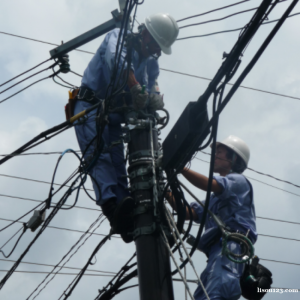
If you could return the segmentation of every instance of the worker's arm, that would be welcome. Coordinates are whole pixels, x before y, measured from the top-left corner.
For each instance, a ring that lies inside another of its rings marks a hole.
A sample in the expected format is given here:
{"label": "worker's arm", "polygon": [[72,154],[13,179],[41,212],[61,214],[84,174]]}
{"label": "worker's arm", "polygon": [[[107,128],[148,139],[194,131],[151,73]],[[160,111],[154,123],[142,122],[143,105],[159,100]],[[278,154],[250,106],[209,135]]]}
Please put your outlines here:
{"label": "worker's arm", "polygon": [[[175,199],[171,192],[169,191],[168,191],[165,196],[166,199],[172,208],[177,212],[177,208]],[[193,220],[197,220],[197,216],[193,208],[191,208],[192,214],[192,218]],[[186,218],[184,219],[189,220],[191,219],[190,214],[188,208],[186,208]]]}
{"label": "worker's arm", "polygon": [[[189,169],[185,168],[184,168],[182,172],[182,175],[191,183],[195,186],[202,190],[207,191],[208,185],[208,178],[205,176]],[[212,184],[212,192],[219,194],[222,192],[222,187],[219,185],[215,179],[213,179]]]}
{"label": "worker's arm", "polygon": [[136,79],[133,71],[132,68],[129,72],[127,83],[127,84],[130,89],[131,97],[132,97],[133,107],[138,110],[143,109],[145,106],[148,98],[148,94],[146,90],[143,90],[143,89],[137,80]]}

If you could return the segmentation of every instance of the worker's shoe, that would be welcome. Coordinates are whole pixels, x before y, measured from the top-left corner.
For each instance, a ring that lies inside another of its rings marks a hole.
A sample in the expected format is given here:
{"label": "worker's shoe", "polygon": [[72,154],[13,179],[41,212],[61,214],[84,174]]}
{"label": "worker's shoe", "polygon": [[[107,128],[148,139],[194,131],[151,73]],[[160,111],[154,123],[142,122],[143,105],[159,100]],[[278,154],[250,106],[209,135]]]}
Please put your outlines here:
{"label": "worker's shoe", "polygon": [[105,215],[108,220],[110,224],[111,227],[113,227],[114,214],[117,206],[115,198],[110,198],[101,206],[103,214]]}
{"label": "worker's shoe", "polygon": [[135,206],[135,202],[133,198],[131,197],[126,197],[118,204],[116,210],[115,209],[114,219],[112,225],[114,229],[115,233],[119,233],[125,243],[129,243],[133,241],[133,237],[132,233],[134,230],[134,223],[133,219],[134,215],[133,214]]}

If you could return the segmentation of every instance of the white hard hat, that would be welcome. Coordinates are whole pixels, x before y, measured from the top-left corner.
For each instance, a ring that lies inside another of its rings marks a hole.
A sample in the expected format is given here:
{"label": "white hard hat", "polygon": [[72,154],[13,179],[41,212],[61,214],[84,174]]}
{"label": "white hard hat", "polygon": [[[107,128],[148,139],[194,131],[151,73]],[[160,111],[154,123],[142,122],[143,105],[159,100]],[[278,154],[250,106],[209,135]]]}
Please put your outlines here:
{"label": "white hard hat", "polygon": [[241,157],[241,158],[245,163],[247,168],[250,157],[250,152],[249,148],[245,142],[241,139],[235,136],[231,135],[230,136],[223,140],[224,141],[218,142],[216,143],[217,147],[219,145],[223,145],[229,148],[234,152]]}
{"label": "white hard hat", "polygon": [[158,44],[163,52],[166,54],[172,54],[171,46],[174,42],[178,36],[179,30],[178,26],[174,18],[168,14],[160,13],[149,16],[145,20],[145,25],[148,31]]}

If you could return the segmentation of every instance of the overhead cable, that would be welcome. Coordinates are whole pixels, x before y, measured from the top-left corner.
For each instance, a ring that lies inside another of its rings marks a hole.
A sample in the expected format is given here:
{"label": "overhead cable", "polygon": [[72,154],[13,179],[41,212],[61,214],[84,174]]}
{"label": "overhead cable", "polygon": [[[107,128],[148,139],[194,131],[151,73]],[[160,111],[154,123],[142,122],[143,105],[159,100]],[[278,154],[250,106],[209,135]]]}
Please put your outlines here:
{"label": "overhead cable", "polygon": [[218,11],[234,6],[241,4],[245,2],[249,2],[251,0],[246,0],[242,1],[229,5],[222,7],[212,10],[208,11],[204,13],[199,14],[187,17],[176,21],[177,23],[185,20],[201,16],[217,11]]}
{"label": "overhead cable", "polygon": [[[185,279],[182,273],[181,272],[179,265],[178,265],[170,247],[168,240],[166,236],[162,227],[161,226],[161,231],[164,241],[164,242],[175,265],[177,270],[178,271],[181,278],[188,292],[191,299],[194,300],[195,300],[193,296]],[[207,299],[210,299],[206,292],[206,290],[204,290],[205,296],[206,294]]]}
{"label": "overhead cable", "polygon": [[[279,188],[273,185],[271,185],[267,183],[253,178],[248,176],[244,176],[252,180],[259,182],[263,184],[271,187],[282,191],[296,196],[299,197],[300,197],[300,195],[286,190],[284,189]],[[209,163],[209,162],[196,157],[194,158],[196,159],[203,162],[208,163]]]}
{"label": "overhead cable", "polygon": [[[298,100],[300,100],[300,98],[282,94],[263,90],[245,86],[241,85],[239,86],[242,88],[243,88],[260,92],[279,96],[293,99]],[[162,68],[159,69],[161,70],[174,73],[181,75],[197,78],[205,80],[211,81],[212,79],[195,75],[181,72]],[[84,51],[78,50],[79,51],[94,55],[96,53]],[[30,40],[43,43],[43,41],[41,41],[34,39],[29,39]],[[73,71],[69,71],[81,77],[83,76]],[[27,39],[29,38],[13,35],[14,36],[23,38]],[[228,83],[226,84],[230,85],[232,85],[234,84]],[[1,156],[7,156],[5,155],[0,155]],[[28,155],[26,154],[21,154],[24,155]],[[249,1],[251,0],[247,0],[245,1]],[[242,29],[241,27],[239,30]],[[20,76],[19,74],[17,77]],[[0,33],[4,33],[2,32],[0,32]],[[57,44],[52,44],[55,45]],[[48,153],[51,154],[53,153]],[[30,155],[32,154],[27,154]]]}
{"label": "overhead cable", "polygon": [[61,295],[64,296],[64,300],[68,299],[79,282],[90,264],[93,258],[107,241],[110,237],[110,235],[105,236],[96,247],[92,253],[90,257],[85,265],[82,269],[77,275],[75,279],[72,281],[71,286],[70,286],[67,288],[68,292],[66,291]]}
{"label": "overhead cable", "polygon": [[[34,182],[47,184],[51,184],[51,182],[44,181],[33,179],[26,178],[22,177],[14,176],[4,174],[0,174],[0,176],[11,178],[23,180]],[[54,183],[51,185],[61,186],[64,184],[60,184]],[[65,187],[69,187],[71,186],[65,185],[63,186]],[[95,190],[89,189],[86,190],[93,191]]]}
{"label": "overhead cable", "polygon": [[[193,270],[196,276],[198,282],[205,294],[208,299],[209,299],[209,297],[201,279],[200,278],[197,272],[193,262],[185,246],[178,230],[175,222],[172,217],[172,215],[169,211],[164,202],[164,209],[167,222],[169,226],[169,228],[178,247],[179,247],[179,245],[177,241],[177,239],[179,239],[186,255]],[[174,232],[174,230],[176,232],[176,236]]]}
{"label": "overhead cable", "polygon": [[22,89],[6,98],[0,101],[0,104],[4,102],[18,94],[32,86],[42,81],[55,76],[57,74],[53,73],[55,74],[52,74],[36,81]]}
{"label": "overhead cable", "polygon": [[[272,175],[268,174],[258,171],[255,170],[249,167],[245,168],[247,169],[261,175],[269,177],[278,181],[286,183],[295,187],[300,188],[300,186],[293,183],[292,182],[280,179]],[[212,154],[203,151],[199,151],[202,153],[206,155],[212,156],[210,155]]]}
{"label": "overhead cable", "polygon": [[[0,289],[2,289],[5,284],[17,268],[24,257],[30,250],[32,246],[40,236],[45,230],[49,224],[56,215],[71,194],[76,188],[74,188],[77,182],[80,177],[80,175],[75,178],[75,179],[72,183],[70,188],[67,191],[61,198],[58,203],[52,210],[49,215],[42,224],[41,227],[37,233],[34,238],[29,244],[20,256],[16,262],[9,271],[2,279],[0,282]],[[44,208],[43,211],[44,212],[46,208]]]}
{"label": "overhead cable", "polygon": [[[0,85],[0,87],[1,87],[6,84],[19,77],[29,72],[43,64],[51,60],[51,58],[50,58],[46,60],[41,63],[40,63],[37,65],[22,73],[16,76],[5,82]],[[0,33],[4,33],[2,32],[0,32]]]}
{"label": "overhead cable", "polygon": [[[48,67],[33,74],[23,79],[9,87],[0,92],[0,94],[1,94],[16,86],[25,81],[28,79],[32,78],[32,77],[37,75],[52,68],[53,67],[58,63],[56,61],[55,63]],[[19,74],[17,77],[20,76]]]}
{"label": "overhead cable", "polygon": [[84,77],[83,76],[71,70],[70,71],[70,72],[80,77]]}
{"label": "overhead cable", "polygon": [[[72,229],[65,228],[54,226],[49,226],[51,225],[47,226],[47,228],[49,228],[54,229],[67,231],[79,233],[85,233],[84,231]],[[15,220],[10,219],[0,218],[1,221],[7,221],[11,222]],[[106,235],[97,233],[93,233],[93,235],[103,236],[107,236]],[[116,236],[112,236],[112,238],[119,238],[119,239],[122,237]],[[24,223],[22,222],[18,221],[17,223]]]}
{"label": "overhead cable", "polygon": [[[21,264],[25,264],[41,266],[54,267],[56,266],[54,265],[48,264],[36,263],[32,262],[22,261]],[[116,274],[115,272],[105,271],[99,270],[89,269],[86,271],[101,273],[105,273],[114,275]],[[64,266],[61,268],[65,269],[76,270],[81,270],[81,268],[71,267]],[[4,259],[0,259],[0,261],[9,262],[17,262],[14,260]],[[78,273],[74,274],[77,275],[77,274]],[[62,266],[57,266],[60,267]]]}
{"label": "overhead cable", "polygon": [[[205,37],[218,34],[232,32],[239,31],[243,29],[244,29],[244,27],[240,27],[242,28],[239,28],[228,30],[221,31],[209,33],[207,34],[193,36],[189,36],[181,38],[176,39],[176,41],[189,39],[194,38]],[[275,19],[277,20],[268,21],[261,24],[261,25],[265,25],[279,21],[281,19]],[[293,17],[299,15],[300,13],[300,12],[288,16],[287,18]]]}
{"label": "overhead cable", "polygon": [[[86,242],[91,236],[99,227],[103,222],[103,219],[101,222],[101,218],[103,218],[103,214],[100,214],[97,218],[89,227],[85,232],[68,251],[62,258],[47,275],[42,281],[33,291],[27,298],[26,300],[29,300],[30,297],[44,284],[44,285],[34,297],[33,299],[34,299],[39,296],[39,295],[55,277],[62,269],[71,259]],[[45,281],[52,275],[53,275],[47,282]],[[98,225],[96,224],[99,223]],[[92,230],[91,232],[89,231]]]}
{"label": "overhead cable", "polygon": [[132,267],[136,266],[137,262],[130,265],[129,264],[136,255],[136,251],[132,256],[120,269],[118,273],[116,273],[114,277],[108,282],[106,286],[101,289],[102,290],[98,289],[99,293],[95,299],[96,300],[102,300],[107,299],[105,300],[111,299],[117,294],[124,290],[125,289],[120,289],[120,287],[127,283],[130,280],[134,277],[137,277],[137,269],[128,274],[124,277],[125,273],[129,271]]}
{"label": "overhead cable", "polygon": [[[242,88],[256,91],[264,93],[266,93],[278,96],[289,98],[297,100],[300,100],[300,98],[298,97],[291,96],[277,93],[272,92],[259,89],[249,87],[241,85],[240,84],[240,88]],[[212,81],[212,79],[195,75],[181,72],[167,69],[161,68],[159,69],[161,70],[177,74],[187,76],[201,79],[209,81]],[[234,85],[231,83],[227,83],[227,85]]]}
{"label": "overhead cable", "polygon": [[[36,271],[22,271],[16,270],[13,272],[19,273],[36,274],[48,274],[48,272]],[[84,274],[82,275],[89,276],[93,276],[108,277],[112,277],[115,275],[105,274]],[[57,275],[75,275],[75,276],[79,274],[75,273],[57,273]],[[7,272],[10,270],[2,270],[1,268],[0,272]]]}
{"label": "overhead cable", "polygon": [[[20,197],[8,195],[2,194],[0,194],[0,197],[6,197],[16,199],[30,201],[35,202],[44,203],[45,201],[40,200],[36,200],[29,198]],[[77,205],[73,208],[82,209],[95,211],[100,212],[102,211],[100,209],[84,207],[82,206],[77,206]],[[71,207],[71,205],[65,204],[64,205],[64,206],[69,207]],[[52,202],[52,204],[57,204],[57,202]]]}
{"label": "overhead cable", "polygon": [[[247,12],[254,11],[252,10],[256,10],[260,7],[256,7],[254,8],[245,10],[236,12],[234,13],[221,18],[210,20],[198,23],[190,24],[180,27],[178,28],[180,29],[192,26],[200,25],[204,24],[218,21],[226,19],[234,16],[240,14]],[[235,4],[230,5],[220,8],[222,9],[230,7],[235,5],[240,4],[247,1],[243,1]],[[182,20],[190,19],[191,18],[201,16],[207,14],[207,13],[203,13],[203,14],[196,15],[191,17],[188,17]],[[287,1],[288,0],[282,0],[280,1],[277,2],[280,3]],[[220,10],[221,9],[218,9],[208,12],[209,13],[212,12]],[[278,4],[274,2],[273,4],[277,5],[275,4]],[[181,21],[180,19],[179,21]]]}
{"label": "overhead cable", "polygon": [[[0,157],[9,156],[20,156],[37,155],[50,155],[57,154],[62,155],[60,154],[64,151],[58,151],[54,152],[40,152],[26,153],[22,153],[13,155],[9,154],[0,154]],[[74,152],[81,153],[81,151],[79,150],[77,150]]]}
{"label": "overhead cable", "polygon": [[[1,31],[0,30],[0,34],[3,34],[16,37],[29,40],[42,43],[55,46],[61,46],[58,44],[56,44],[48,42],[43,41],[36,39],[34,39],[22,36],[9,33]],[[95,54],[95,53],[83,50],[75,49],[73,50],[77,51],[90,54]],[[49,58],[47,61],[50,60]],[[20,76],[19,74],[18,76]]]}
{"label": "overhead cable", "polygon": [[248,12],[255,10],[257,10],[258,7],[256,7],[251,9],[250,9],[234,13],[221,18],[210,20],[205,21],[197,23],[196,23],[185,25],[181,27],[178,28],[181,29],[194,26],[201,25],[214,22],[223,20],[234,16],[240,14]]}

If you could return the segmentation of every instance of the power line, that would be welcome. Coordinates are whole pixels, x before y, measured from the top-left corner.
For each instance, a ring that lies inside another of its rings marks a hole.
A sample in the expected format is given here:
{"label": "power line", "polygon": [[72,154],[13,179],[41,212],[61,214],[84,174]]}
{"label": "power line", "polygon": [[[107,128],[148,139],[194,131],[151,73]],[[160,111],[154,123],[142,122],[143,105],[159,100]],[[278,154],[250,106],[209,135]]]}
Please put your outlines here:
{"label": "power line", "polygon": [[272,262],[280,263],[285,264],[296,265],[300,266],[300,264],[296,263],[287,262],[275,260],[266,259],[260,258],[260,260]]}
{"label": "power line", "polygon": [[[240,85],[239,87],[242,88],[256,91],[264,93],[270,94],[287,98],[295,99],[296,100],[300,100],[300,98],[298,97],[291,96],[277,93],[267,91],[259,89],[249,87]],[[162,68],[159,69],[161,70],[177,74],[187,76],[201,79],[209,81],[212,81],[212,79],[195,75],[190,74],[176,71]],[[229,83],[226,84],[233,86],[233,84]]]}
{"label": "power line", "polygon": [[287,193],[291,194],[295,196],[300,197],[300,195],[286,190],[281,188],[279,188],[273,185],[271,185],[262,181],[258,180],[248,176],[245,176],[250,179],[261,183],[268,186],[272,187],[272,188],[280,190]]}
{"label": "power line", "polygon": [[6,101],[11,98],[20,93],[26,89],[30,87],[35,84],[40,82],[51,77],[53,77],[53,74],[49,75],[51,76],[47,76],[43,78],[36,81],[22,89],[6,98],[0,101],[0,104]]}
{"label": "power line", "polygon": [[181,19],[176,21],[177,23],[185,20],[201,16],[217,11],[221,10],[234,6],[241,4],[245,2],[249,2],[251,0],[246,0],[242,1],[229,5],[215,9],[207,12],[191,16]]}
{"label": "power line", "polygon": [[[232,32],[239,31],[245,28],[243,27],[235,29],[221,31],[215,32],[210,33],[201,35],[193,36],[189,36],[181,38],[176,39],[176,41],[189,39],[194,38],[205,37],[218,34]],[[266,25],[271,23],[276,22],[281,19],[278,19],[274,20],[262,23],[261,25]],[[286,17],[288,18],[293,17],[300,14],[300,13],[296,13]]]}
{"label": "power line", "polygon": [[[300,225],[300,223],[299,222],[295,222],[283,220],[271,218],[256,216],[257,219],[260,219],[272,221],[285,223],[290,224],[296,225]],[[193,226],[200,226],[197,224],[193,224]]]}
{"label": "power line", "polygon": [[[28,79],[32,78],[32,77],[37,75],[41,73],[50,69],[58,63],[56,61],[55,63],[42,70],[39,71],[23,79],[7,88],[1,91],[0,90],[0,94],[1,94],[7,91],[23,82],[27,80]],[[1,84],[3,85],[12,80],[22,75],[19,75],[10,80],[5,83]],[[21,73],[24,74],[28,72],[30,71],[25,71],[27,72]]]}
{"label": "power line", "polygon": [[[59,227],[53,226],[47,226],[47,228],[51,228],[53,229],[69,231],[74,232],[81,233],[85,233],[84,231],[71,229]],[[90,234],[101,236],[107,236],[107,235],[96,233],[87,232]],[[4,221],[13,222],[14,222],[14,220],[8,219],[0,218],[0,220]],[[112,236],[112,238],[120,238],[122,237],[116,236]],[[19,221],[17,221],[17,223],[22,223],[23,225],[23,222]]]}
{"label": "power line", "polygon": [[[193,26],[206,24],[209,23],[223,20],[237,15],[240,14],[248,12],[255,10],[256,10],[260,7],[254,7],[256,8],[246,9],[248,10],[239,11],[221,18],[209,20],[197,23],[190,24],[180,27],[179,28],[179,29],[183,29],[184,28]],[[237,3],[232,5],[226,6],[220,9],[226,8],[239,4],[241,4],[241,2]],[[278,4],[286,1],[288,0],[282,0],[277,3]],[[203,13],[205,14],[195,15],[197,16],[201,16],[206,14],[208,13]],[[218,9],[214,10],[212,11],[215,11],[220,10]],[[189,19],[189,16],[188,18],[185,19]],[[241,1],[244,2],[246,1]]]}
{"label": "power line", "polygon": [[[0,174],[0,176],[11,178],[23,180],[34,182],[47,184],[51,184],[51,182],[42,181],[33,179],[26,178],[22,177],[12,176],[13,175]],[[60,186],[62,186],[62,184],[59,184],[53,183],[53,185]],[[86,189],[86,190],[93,191],[95,190],[90,189]],[[69,187],[71,186],[65,185],[63,186],[67,187]]]}
{"label": "power line", "polygon": [[[280,179],[269,174],[263,173],[259,171],[257,171],[251,168],[247,167],[246,169],[250,170],[251,171],[256,172],[258,174],[269,177],[278,181],[286,183],[295,187],[300,188],[300,186],[288,181]],[[202,153],[206,155],[212,156],[210,155],[212,154],[203,151],[199,151]]]}
{"label": "power line", "polygon": [[[62,151],[58,151],[54,152],[42,152],[26,153],[9,154],[0,154],[0,157],[11,156],[20,156],[37,155],[49,155],[58,154],[60,155],[64,152]],[[79,150],[77,150],[74,152],[81,153],[81,151]],[[69,152],[66,154],[70,154]]]}
{"label": "power line", "polygon": [[[270,218],[257,216],[256,218],[273,221],[287,223],[291,224],[300,225],[300,223],[277,219]],[[29,198],[25,198],[13,196],[8,195],[0,194],[0,197],[8,197],[10,198],[23,200],[37,202],[43,202],[45,201],[31,199]],[[100,212],[102,211],[100,209],[96,209],[85,207],[79,206],[75,206],[74,208],[90,210]],[[68,206],[70,207],[71,205],[64,204],[66,205],[64,206]],[[54,202],[53,202],[53,204],[58,204]],[[300,195],[298,195],[299,196],[300,198]],[[295,195],[297,195],[296,193]]]}
{"label": "power line", "polygon": [[[282,94],[276,93],[271,92],[259,89],[249,87],[240,85],[239,87],[246,89],[252,90],[264,93],[266,93],[278,96],[289,98],[297,100],[300,100],[300,98]],[[159,69],[161,70],[174,73],[181,75],[197,78],[205,80],[211,81],[212,79],[195,75],[190,74],[172,70],[161,68]],[[36,42],[47,43],[36,39],[33,39],[16,35],[2,32],[0,32],[1,33],[11,35],[15,37],[17,37],[31,40]],[[74,50],[78,51],[94,55],[96,53],[80,50],[76,49]],[[71,72],[81,77],[83,77],[81,75],[73,71],[69,71]],[[47,152],[49,153],[44,153],[47,154],[54,154],[54,152]],[[20,155],[32,155],[34,154],[22,154]],[[226,84],[230,85],[232,85],[234,84],[228,83]],[[44,154],[42,153],[36,153],[39,154]],[[51,42],[47,44],[51,44],[52,46]],[[6,156],[4,155],[0,155],[1,156]],[[52,44],[54,45],[56,45],[56,44]],[[249,1],[251,0],[246,0]],[[19,76],[22,74],[18,75]]]}
{"label": "power line", "polygon": [[[273,185],[271,185],[262,181],[255,179],[251,177],[243,175],[246,177],[252,180],[259,182],[263,184],[271,187],[282,191],[296,196],[299,197],[300,197],[300,195],[286,190],[284,189],[279,188]],[[196,157],[194,158],[196,159],[203,162],[208,163],[209,163],[209,162]]]}
{"label": "power line", "polygon": [[296,225],[300,225],[300,223],[298,222],[294,222],[282,220],[270,218],[263,217],[259,217],[257,216],[256,218],[267,220],[280,222],[292,224]]}
{"label": "power line", "polygon": [[5,82],[0,85],[0,87],[1,87],[6,84],[19,77],[29,72],[43,64],[51,60],[51,58],[50,58],[46,60],[41,63],[40,63],[37,65],[22,73],[16,76]]}
{"label": "power line", "polygon": [[[21,261],[21,264],[26,264],[33,265],[44,266],[55,267],[55,265],[45,264],[29,262]],[[97,270],[89,269],[86,271],[102,273],[112,274],[116,274],[118,273],[106,271]],[[68,267],[64,266],[62,268],[66,269],[81,270],[81,268],[72,267]],[[11,262],[17,262],[14,260],[0,259],[0,261]],[[56,266],[59,268],[62,266]]]}
{"label": "power line", "polygon": [[284,239],[292,241],[300,241],[299,239],[286,238],[284,237],[274,236],[262,234],[258,234],[258,236],[271,237],[271,238]]}
{"label": "power line", "polygon": [[259,7],[255,7],[255,8],[250,9],[234,13],[221,18],[210,20],[205,21],[197,23],[189,24],[178,28],[181,29],[194,26],[201,25],[209,23],[223,20],[234,16],[240,14],[252,11],[257,9]]}
{"label": "power line", "polygon": [[[300,263],[295,263],[282,261],[274,260],[267,259],[261,258],[259,256],[259,260],[272,262],[285,264],[294,265],[300,266]],[[186,249],[193,249],[189,247],[189,248]]]}
{"label": "power line", "polygon": [[[0,31],[0,34],[3,34],[16,37],[29,40],[42,43],[55,46],[59,46],[61,45],[52,43],[39,40],[35,39],[22,36],[9,33]],[[73,50],[85,53],[92,54],[94,55],[95,53],[83,50],[75,49]]]}
{"label": "power line", "polygon": [[[276,189],[278,189],[287,193],[300,197],[300,195],[291,192],[277,187],[251,177],[247,176],[247,178],[261,183]],[[19,197],[15,196],[0,194],[0,197],[7,197],[17,199],[30,201],[37,202],[44,202],[40,200],[36,200],[29,198]],[[257,216],[257,218],[273,221],[288,223],[293,224],[300,225],[300,223],[277,219],[262,217]],[[36,182],[46,183],[49,184],[49,182],[41,181],[25,178],[13,176],[2,174],[0,174],[0,176],[2,176],[14,178],[31,181]],[[101,211],[102,210],[85,207],[79,206],[75,206],[75,208],[90,210],[101,212]],[[202,161],[206,163],[210,163],[209,162],[196,157],[194,157],[198,160]],[[60,152],[54,152],[57,153],[62,153]],[[86,189],[92,191],[94,190]],[[67,206],[71,206],[66,204],[65,204]],[[54,185],[58,185],[60,184],[56,184]]]}
{"label": "power line", "polygon": [[[22,273],[37,274],[48,274],[48,272],[34,271],[23,271],[15,270],[14,272]],[[96,274],[82,274],[88,276],[93,276],[108,277],[112,277],[115,275]],[[75,273],[62,273],[58,272],[60,273],[56,273],[56,275],[76,275],[76,276],[79,274]],[[10,270],[0,270],[0,272],[7,272]]]}
{"label": "power line", "polygon": [[[36,200],[28,198],[14,196],[2,194],[0,194],[0,197],[6,197],[16,199],[29,201],[43,203],[41,202],[46,202],[41,200]],[[73,207],[75,208],[89,210],[100,212],[102,211],[102,210],[79,206],[78,207],[77,205]],[[66,206],[66,207],[70,207],[73,205],[64,204],[63,207]],[[56,202],[52,202],[52,204],[57,204]]]}

